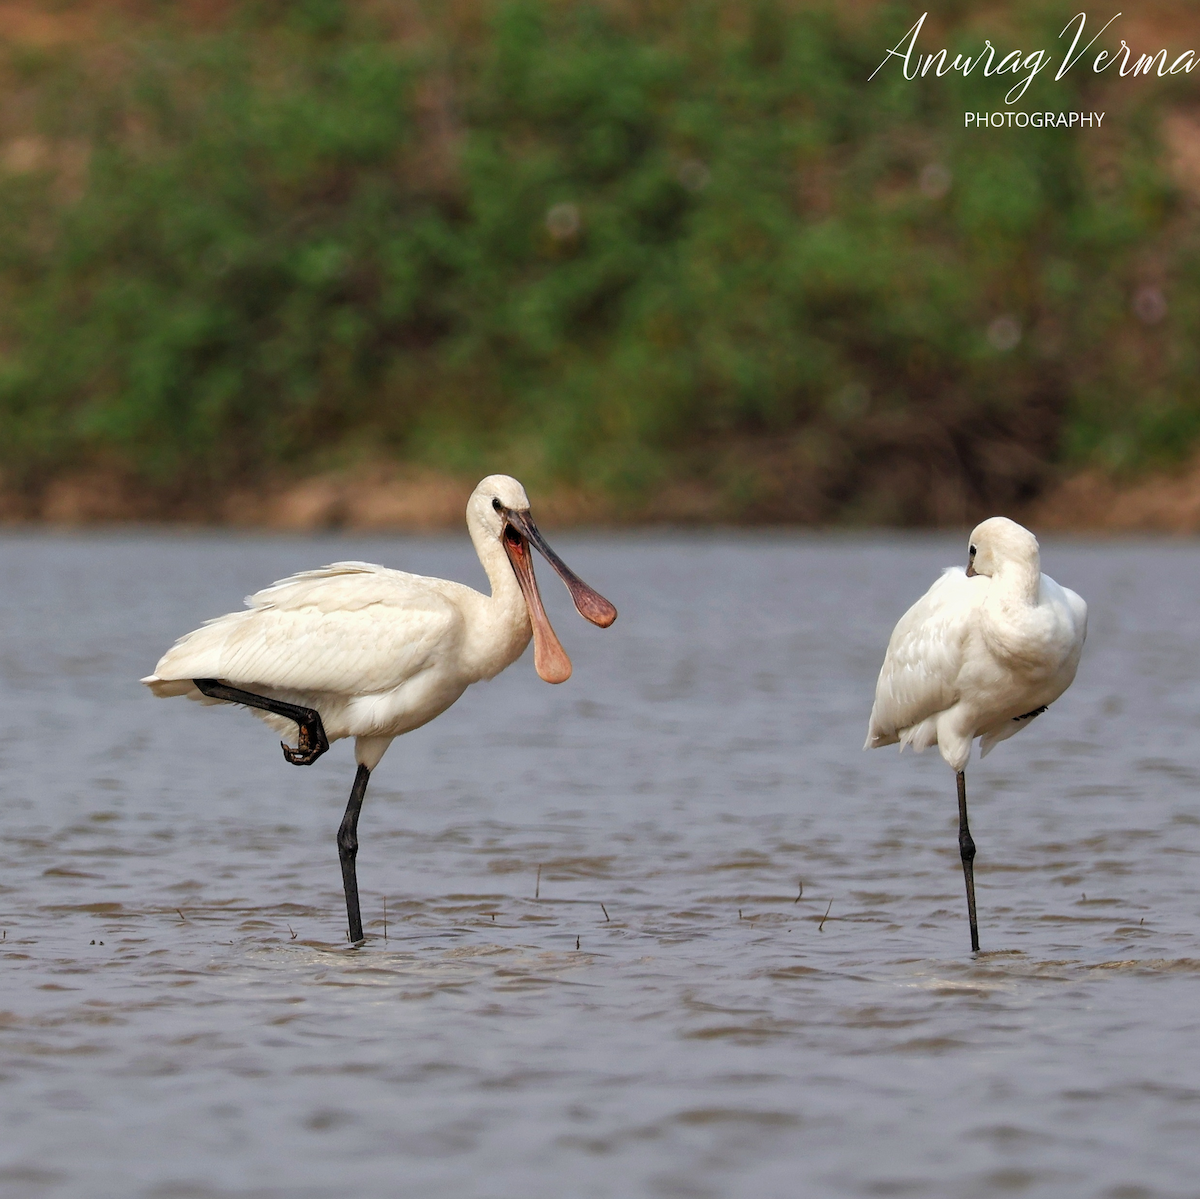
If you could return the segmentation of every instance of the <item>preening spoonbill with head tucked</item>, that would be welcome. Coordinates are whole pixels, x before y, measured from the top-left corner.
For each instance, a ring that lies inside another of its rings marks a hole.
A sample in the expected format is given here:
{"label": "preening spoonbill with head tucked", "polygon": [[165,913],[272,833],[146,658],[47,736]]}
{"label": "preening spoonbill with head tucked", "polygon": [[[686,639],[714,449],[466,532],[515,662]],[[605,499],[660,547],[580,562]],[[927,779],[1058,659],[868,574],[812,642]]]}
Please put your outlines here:
{"label": "preening spoonbill with head tucked", "polygon": [[568,569],[537,530],[523,486],[511,477],[493,474],[479,483],[467,503],[467,528],[492,587],[490,597],[462,584],[358,562],[342,562],[289,577],[247,598],[247,609],[216,618],[181,638],[143,681],[158,696],[183,695],[206,703],[229,702],[250,707],[280,734],[295,731],[296,746],[282,745],[288,763],[310,765],[336,740],[354,736],[357,773],[337,839],[352,943],[363,939],[356,875],[357,822],[370,775],[395,737],[420,727],[447,709],[472,683],[492,678],[518,658],[533,637],[537,672],[546,682],[561,683],[571,675],[571,664],[545,615],[534,574],[530,546],[536,547],[564,581],[581,616],[604,628],[617,618],[616,608]]}
{"label": "preening spoonbill with head tucked", "polygon": [[957,775],[960,853],[965,877],[972,950],[979,950],[973,875],[974,846],[967,818],[965,770],[973,740],[982,736],[982,755],[1026,726],[1067,690],[1074,679],[1086,635],[1087,606],[1080,596],[1041,573],[1038,541],[1029,531],[1005,517],[995,517],[981,523],[970,536],[967,568],[950,567],[905,614],[893,631],[879,677],[864,749],[899,743],[919,751],[935,744]]}

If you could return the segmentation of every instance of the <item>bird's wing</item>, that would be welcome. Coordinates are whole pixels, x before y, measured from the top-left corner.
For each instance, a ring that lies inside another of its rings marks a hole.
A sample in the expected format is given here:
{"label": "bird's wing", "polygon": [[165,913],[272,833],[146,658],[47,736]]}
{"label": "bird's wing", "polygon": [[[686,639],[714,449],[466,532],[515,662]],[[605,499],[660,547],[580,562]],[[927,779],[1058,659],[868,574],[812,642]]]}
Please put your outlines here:
{"label": "bird's wing", "polygon": [[1085,641],[1087,633],[1087,619],[1088,607],[1083,598],[1071,589],[1059,586],[1074,617],[1080,651]]}
{"label": "bird's wing", "polygon": [[1041,587],[1044,599],[1054,605],[1070,624],[1069,630],[1064,627],[1062,647],[1065,651],[1062,667],[1054,683],[1053,690],[1037,708],[1004,721],[983,733],[981,744],[981,758],[986,756],[996,744],[1014,735],[1028,725],[1065,691],[1073,681],[1087,633],[1087,604],[1076,592],[1060,585],[1044,573],[1041,578]]}
{"label": "bird's wing", "polygon": [[962,666],[965,643],[979,588],[961,567],[950,567],[900,619],[892,634],[877,683],[865,749],[896,743],[902,731],[950,707],[959,698],[956,685]]}
{"label": "bird's wing", "polygon": [[247,598],[248,610],[218,617],[181,638],[163,657],[146,683],[163,695],[180,691],[171,682],[215,677],[250,690],[256,685],[282,691],[370,694],[390,690],[430,665],[463,631],[463,616],[443,582],[363,563],[345,562],[291,576]]}

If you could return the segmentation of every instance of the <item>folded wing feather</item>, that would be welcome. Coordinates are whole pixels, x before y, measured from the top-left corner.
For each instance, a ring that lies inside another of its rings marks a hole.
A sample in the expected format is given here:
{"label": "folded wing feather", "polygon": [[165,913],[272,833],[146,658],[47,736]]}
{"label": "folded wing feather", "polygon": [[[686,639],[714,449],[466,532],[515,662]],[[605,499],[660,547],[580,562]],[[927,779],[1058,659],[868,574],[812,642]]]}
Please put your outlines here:
{"label": "folded wing feather", "polygon": [[252,691],[256,685],[278,691],[372,694],[391,690],[433,663],[435,653],[463,631],[463,615],[444,590],[452,584],[364,563],[345,562],[291,576],[247,598],[248,610],[216,618],[181,638],[162,658],[147,682],[158,694],[192,693],[190,679],[211,677]]}
{"label": "folded wing feather", "polygon": [[865,749],[899,742],[902,732],[953,705],[959,698],[956,683],[962,668],[964,649],[974,602],[974,586],[961,567],[950,567],[900,620],[894,629],[878,680]]}

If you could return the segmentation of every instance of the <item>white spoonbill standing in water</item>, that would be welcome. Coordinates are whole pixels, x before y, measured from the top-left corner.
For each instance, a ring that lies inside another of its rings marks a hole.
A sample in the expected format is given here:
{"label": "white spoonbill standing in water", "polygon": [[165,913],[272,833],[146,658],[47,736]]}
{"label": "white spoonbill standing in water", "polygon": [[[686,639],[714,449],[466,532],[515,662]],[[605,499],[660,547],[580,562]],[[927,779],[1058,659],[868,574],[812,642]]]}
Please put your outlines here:
{"label": "white spoonbill standing in water", "polygon": [[973,874],[975,847],[968,824],[965,773],[973,739],[982,737],[982,757],[996,744],[1024,728],[1067,690],[1075,676],[1086,634],[1087,606],[1080,596],[1041,573],[1038,541],[1029,531],[1005,517],[995,517],[981,523],[970,536],[967,568],[950,567],[905,614],[894,629],[878,680],[865,749],[898,743],[920,751],[934,744],[957,775],[960,853],[965,877],[972,952],[979,949]]}
{"label": "white spoonbill standing in water", "polygon": [[206,703],[229,702],[250,707],[280,734],[295,730],[295,746],[281,745],[287,762],[309,766],[338,739],[354,736],[357,772],[337,838],[352,943],[363,939],[356,874],[357,822],[370,775],[395,737],[420,727],[447,709],[474,682],[491,679],[518,658],[533,637],[536,671],[545,682],[562,683],[571,675],[571,664],[547,619],[535,580],[530,547],[536,547],[564,581],[581,616],[604,628],[617,618],[616,608],[568,569],[537,530],[523,486],[511,477],[493,474],[479,483],[467,503],[467,527],[492,588],[490,597],[457,582],[411,574],[366,563],[343,562],[292,576],[247,598],[247,610],[220,616],[181,638],[143,681],[158,696],[183,695]]}

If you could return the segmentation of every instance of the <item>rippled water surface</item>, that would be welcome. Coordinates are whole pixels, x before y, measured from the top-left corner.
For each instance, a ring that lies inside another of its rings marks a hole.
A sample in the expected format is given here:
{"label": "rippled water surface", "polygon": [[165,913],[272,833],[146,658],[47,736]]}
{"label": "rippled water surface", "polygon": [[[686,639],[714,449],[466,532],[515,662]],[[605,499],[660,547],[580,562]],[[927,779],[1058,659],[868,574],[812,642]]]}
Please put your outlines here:
{"label": "rippled water surface", "polygon": [[551,614],[577,668],[564,687],[541,684],[528,657],[392,748],[374,775],[362,817],[359,870],[369,942],[348,948],[334,836],[354,770],[347,742],[307,770],[286,766],[271,732],[243,712],[154,699],[136,683],[173,638],[277,576],[340,558],[362,558],[482,583],[465,535],[435,541],[145,536],[4,537],[0,554],[0,1195],[25,1197],[541,1197],[1194,1196],[1200,1192],[1200,546],[1168,543],[1047,544],[1044,567],[1091,602],[1091,636],[1076,686],[1032,727],[968,770],[984,953],[971,960],[957,852],[953,775],[937,756],[860,751],[876,672],[893,622],[945,564],[963,557],[962,538],[660,537],[561,540],[564,556],[622,610],[612,630],[587,627],[543,568]]}

